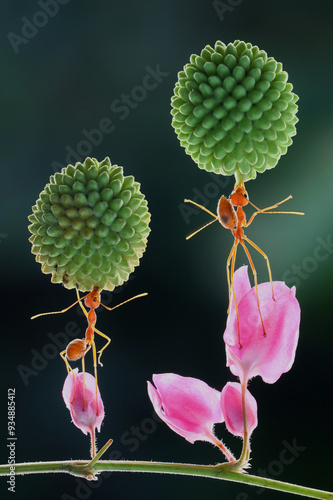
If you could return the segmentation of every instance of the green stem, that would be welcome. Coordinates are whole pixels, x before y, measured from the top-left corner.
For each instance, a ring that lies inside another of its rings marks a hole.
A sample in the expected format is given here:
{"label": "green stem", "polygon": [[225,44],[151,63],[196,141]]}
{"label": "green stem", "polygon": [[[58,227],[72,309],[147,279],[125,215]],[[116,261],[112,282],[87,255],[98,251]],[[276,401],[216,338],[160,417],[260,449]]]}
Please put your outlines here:
{"label": "green stem", "polygon": [[[52,462],[42,462],[15,464],[15,475],[22,474],[49,472],[65,472],[88,479],[96,479],[95,474],[104,471],[164,473],[206,477],[248,484],[299,495],[310,498],[315,498],[324,500],[333,499],[333,493],[266,478],[246,474],[231,470],[232,464],[226,463],[213,466],[171,463],[132,461],[116,461],[100,460],[95,463],[94,461],[74,461]],[[0,475],[11,475],[10,465],[0,465]]]}

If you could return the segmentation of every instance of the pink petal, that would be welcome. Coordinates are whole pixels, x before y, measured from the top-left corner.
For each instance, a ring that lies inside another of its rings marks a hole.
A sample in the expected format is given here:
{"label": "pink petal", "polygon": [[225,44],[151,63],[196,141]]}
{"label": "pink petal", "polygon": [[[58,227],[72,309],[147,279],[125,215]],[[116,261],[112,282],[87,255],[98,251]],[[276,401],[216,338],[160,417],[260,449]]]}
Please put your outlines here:
{"label": "pink petal", "polygon": [[[232,435],[243,437],[244,435],[243,409],[242,405],[241,384],[233,382],[228,382],[223,389],[221,395],[221,408],[225,419],[225,423],[228,430]],[[249,436],[257,426],[257,402],[250,392],[246,389],[246,403],[247,427]]]}
{"label": "pink petal", "polygon": [[[247,266],[241,266],[234,274],[234,286],[237,303],[238,304],[243,297],[251,290],[251,286],[248,274]],[[234,300],[233,293],[231,293],[231,311],[234,307]],[[235,278],[237,272],[237,280]]]}
{"label": "pink petal", "polygon": [[[234,306],[232,305],[224,335],[224,340],[226,345],[227,363],[234,375],[239,376],[241,380],[247,380],[259,374],[266,383],[275,383],[281,375],[289,370],[293,364],[299,335],[300,313],[299,303],[295,297],[295,288],[290,289],[282,282],[273,282],[276,302],[272,300],[271,283],[258,284],[258,291],[261,311],[263,318],[266,334],[264,335],[258,310],[255,286],[239,300],[236,292],[236,297],[239,314],[239,325],[242,349],[239,347],[238,338],[237,318]],[[235,288],[239,286],[239,281],[244,279],[244,269],[242,268],[234,273]]]}
{"label": "pink petal", "polygon": [[222,414],[219,401],[220,393],[202,381],[191,377],[184,377],[170,373],[153,375],[153,381],[156,388],[148,381],[148,393],[157,414],[170,428],[193,444],[197,440],[209,441],[216,445],[216,439],[213,433],[213,428],[214,424],[223,421]]}
{"label": "pink petal", "polygon": [[90,374],[85,371],[85,380],[84,399],[83,396],[83,373],[78,373],[78,369],[76,368],[73,373],[69,373],[65,381],[62,394],[66,405],[70,411],[73,423],[85,434],[90,433],[96,428],[100,431],[101,424],[104,418],[104,406],[98,389],[97,397],[98,405],[98,415],[97,411],[96,393],[95,378]]}

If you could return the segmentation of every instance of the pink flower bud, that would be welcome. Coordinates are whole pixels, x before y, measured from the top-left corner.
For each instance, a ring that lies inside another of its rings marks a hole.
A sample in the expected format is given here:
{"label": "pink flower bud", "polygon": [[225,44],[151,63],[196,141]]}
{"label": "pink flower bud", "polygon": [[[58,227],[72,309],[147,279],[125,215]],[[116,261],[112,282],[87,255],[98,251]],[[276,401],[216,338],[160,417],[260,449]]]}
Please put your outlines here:
{"label": "pink flower bud", "polygon": [[104,417],[104,406],[98,388],[96,401],[96,386],[95,377],[86,372],[84,373],[85,383],[83,387],[83,372],[78,373],[77,367],[74,371],[69,373],[65,381],[63,388],[62,395],[66,405],[70,412],[74,424],[85,434],[90,433],[92,444],[92,457],[95,453],[95,428],[99,431]]}
{"label": "pink flower bud", "polygon": [[148,393],[157,415],[174,431],[191,443],[193,443],[198,440],[207,441],[213,444],[221,447],[221,443],[217,439],[214,434],[213,429],[215,423],[223,422],[223,418],[220,403],[220,392],[210,387],[204,381],[189,377],[183,377],[179,375],[171,373],[153,375],[153,381],[156,388],[148,381]]}
{"label": "pink flower bud", "polygon": [[234,284],[239,315],[239,328],[242,347],[239,347],[237,318],[233,300],[224,335],[224,340],[226,345],[227,363],[232,373],[247,382],[251,378],[259,374],[266,383],[275,383],[281,375],[289,370],[293,364],[299,335],[300,313],[299,303],[295,297],[295,288],[290,289],[282,282],[273,282],[275,302],[272,298],[271,282],[263,283],[258,285],[259,302],[265,328],[266,335],[263,334],[263,329],[258,310],[255,287],[251,288],[247,271],[247,266],[243,266],[234,273]]}
{"label": "pink flower bud", "polygon": [[[234,382],[228,382],[223,389],[221,395],[221,407],[225,420],[226,426],[229,432],[236,436],[244,437],[244,429],[243,410],[241,388],[241,384]],[[257,404],[255,399],[250,392],[246,390],[246,417],[248,435],[250,436],[253,431],[257,426]]]}

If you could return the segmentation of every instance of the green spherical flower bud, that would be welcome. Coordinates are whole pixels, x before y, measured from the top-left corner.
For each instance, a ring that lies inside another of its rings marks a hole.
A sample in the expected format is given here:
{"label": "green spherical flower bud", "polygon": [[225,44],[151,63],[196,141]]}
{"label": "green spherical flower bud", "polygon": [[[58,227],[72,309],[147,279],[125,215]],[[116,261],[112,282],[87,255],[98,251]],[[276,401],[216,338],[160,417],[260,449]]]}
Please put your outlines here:
{"label": "green spherical flower bud", "polygon": [[298,96],[292,92],[293,86],[287,82],[288,74],[282,70],[282,64],[277,62],[256,46],[238,40],[227,45],[217,40],[214,48],[208,45],[199,55],[192,55],[189,62],[179,74],[172,99],[172,123],[181,144],[201,169],[223,175],[235,175],[237,183],[255,178],[258,173],[273,168],[292,142],[292,138],[296,133],[295,125],[298,120],[296,116]]}
{"label": "green spherical flower bud", "polygon": [[137,265],[146,247],[149,230],[150,215],[145,197],[140,191],[140,184],[131,176],[124,176],[122,167],[111,165],[109,157],[99,163],[96,159],[87,158],[83,163],[68,166],[50,177],[50,181],[45,187],[32,210],[33,214],[29,216],[32,248],[32,253],[36,255],[36,261],[41,263],[43,273],[52,274],[51,282],[62,283],[69,289],[76,287],[82,291],[90,291],[94,288],[112,290],[126,280]]}

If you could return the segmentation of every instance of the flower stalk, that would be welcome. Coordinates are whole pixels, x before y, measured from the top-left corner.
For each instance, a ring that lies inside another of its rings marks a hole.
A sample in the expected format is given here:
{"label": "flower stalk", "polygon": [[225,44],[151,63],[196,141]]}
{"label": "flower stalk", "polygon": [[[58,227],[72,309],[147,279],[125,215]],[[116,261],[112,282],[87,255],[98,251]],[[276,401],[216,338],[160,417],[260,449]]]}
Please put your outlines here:
{"label": "flower stalk", "polygon": [[238,462],[240,469],[247,466],[249,461],[250,455],[250,438],[247,427],[247,420],[246,399],[246,395],[247,383],[245,379],[241,383],[242,404],[243,414],[243,424],[244,426],[243,443],[241,455]]}
{"label": "flower stalk", "polygon": [[[96,463],[96,457],[91,461],[57,461],[45,462],[23,463],[15,465],[15,474],[57,473],[62,472],[83,477],[89,480],[97,479],[96,474],[104,471],[166,473],[179,475],[198,476],[229,481],[247,484],[261,487],[273,490],[282,491],[309,498],[313,498],[327,500],[333,499],[333,493],[326,491],[310,488],[303,486],[283,482],[268,478],[246,474],[231,470],[232,463],[226,463],[215,465],[197,465],[193,464],[133,461],[120,461],[98,460]],[[0,475],[11,475],[10,465],[0,465]],[[106,446],[101,449],[98,456],[111,444],[108,442]]]}

